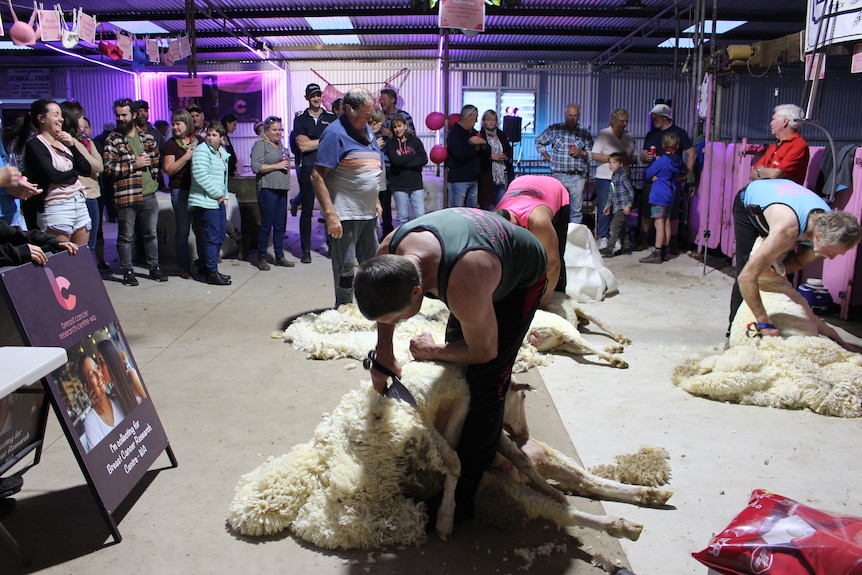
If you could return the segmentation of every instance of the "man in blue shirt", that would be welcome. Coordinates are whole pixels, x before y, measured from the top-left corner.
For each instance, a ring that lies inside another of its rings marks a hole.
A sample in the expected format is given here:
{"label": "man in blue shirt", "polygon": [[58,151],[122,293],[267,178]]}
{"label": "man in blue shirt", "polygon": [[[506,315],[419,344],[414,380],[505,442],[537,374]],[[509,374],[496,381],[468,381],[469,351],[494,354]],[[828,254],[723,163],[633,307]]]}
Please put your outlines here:
{"label": "man in blue shirt", "polygon": [[18,210],[16,198],[25,199],[41,192],[39,188],[25,178],[15,166],[7,166],[7,155],[1,140],[0,143],[0,220],[12,225]]}
{"label": "man in blue shirt", "polygon": [[315,193],[326,222],[335,289],[335,307],[353,302],[353,280],[356,261],[360,263],[374,256],[378,248],[377,219],[382,211],[378,197],[379,191],[385,188],[385,175],[382,153],[368,124],[374,109],[374,98],[366,89],[353,89],[344,96],[343,101],[345,112],[322,133],[319,141],[316,161],[311,178]]}
{"label": "man in blue shirt", "polygon": [[582,222],[583,191],[589,172],[593,139],[590,133],[579,125],[580,105],[572,103],[567,106],[565,123],[557,123],[546,128],[535,140],[537,151],[550,163],[551,175],[560,181],[568,190],[570,198],[570,221],[578,224]]}

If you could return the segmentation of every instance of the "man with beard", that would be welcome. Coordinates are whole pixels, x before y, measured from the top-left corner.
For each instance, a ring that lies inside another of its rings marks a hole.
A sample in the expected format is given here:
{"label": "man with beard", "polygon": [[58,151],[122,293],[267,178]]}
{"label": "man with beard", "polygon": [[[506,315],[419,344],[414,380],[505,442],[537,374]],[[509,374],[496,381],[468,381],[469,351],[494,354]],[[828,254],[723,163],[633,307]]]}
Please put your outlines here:
{"label": "man with beard", "polygon": [[151,279],[161,282],[168,281],[168,276],[160,269],[158,257],[157,224],[159,209],[157,196],[160,154],[154,137],[135,126],[136,110],[131,99],[121,99],[113,102],[117,128],[106,139],[103,154],[105,173],[109,175],[113,184],[119,225],[117,241],[117,248],[121,263],[123,276],[122,283],[129,286],[139,285],[133,270],[132,255],[132,242],[136,221],[140,226],[143,238],[146,261]]}
{"label": "man with beard", "polygon": [[308,108],[294,119],[293,134],[298,151],[297,155],[297,176],[300,190],[299,194],[290,201],[291,214],[295,216],[300,205],[302,212],[300,219],[300,233],[302,254],[301,262],[311,264],[310,252],[311,246],[311,221],[314,203],[314,189],[311,182],[311,176],[317,156],[317,151],[321,134],[336,118],[335,114],[322,109],[322,91],[319,85],[311,82],[305,89],[305,97],[309,104]]}
{"label": "man with beard", "polygon": [[164,135],[149,122],[149,103],[145,100],[139,100],[134,102],[137,113],[135,120],[135,125],[140,129],[153,136],[160,151],[161,151],[164,145]]}
{"label": "man with beard", "polygon": [[592,158],[593,139],[590,133],[579,125],[579,121],[581,110],[578,104],[571,103],[567,105],[565,123],[557,123],[546,128],[535,140],[537,150],[550,164],[551,175],[560,181],[569,192],[570,202],[570,221],[578,224],[582,223],[582,215],[583,193]]}

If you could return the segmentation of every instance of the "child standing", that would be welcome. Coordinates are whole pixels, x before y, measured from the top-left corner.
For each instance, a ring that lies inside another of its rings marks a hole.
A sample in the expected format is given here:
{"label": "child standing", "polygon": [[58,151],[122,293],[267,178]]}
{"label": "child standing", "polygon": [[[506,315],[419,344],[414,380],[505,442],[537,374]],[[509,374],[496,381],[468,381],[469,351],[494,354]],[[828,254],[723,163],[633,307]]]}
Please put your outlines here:
{"label": "child standing", "polygon": [[[632,247],[626,228],[626,218],[630,214],[634,196],[634,189],[623,167],[624,156],[620,153],[611,153],[608,162],[612,174],[610,190],[607,204],[602,212],[607,216],[613,215],[610,226],[610,232],[607,246],[599,251],[603,257],[612,257],[621,253],[632,253]],[[618,239],[621,243],[621,251],[613,252]]]}
{"label": "child standing", "polygon": [[662,139],[662,147],[665,152],[663,156],[658,157],[645,171],[645,176],[653,181],[649,201],[651,205],[650,216],[655,222],[656,235],[655,242],[655,247],[649,255],[638,260],[642,263],[654,263],[659,264],[667,259],[667,247],[669,243],[671,234],[670,219],[670,211],[673,204],[678,185],[679,176],[685,172],[685,167],[680,156],[677,152],[679,147],[679,137],[673,132],[664,135]]}

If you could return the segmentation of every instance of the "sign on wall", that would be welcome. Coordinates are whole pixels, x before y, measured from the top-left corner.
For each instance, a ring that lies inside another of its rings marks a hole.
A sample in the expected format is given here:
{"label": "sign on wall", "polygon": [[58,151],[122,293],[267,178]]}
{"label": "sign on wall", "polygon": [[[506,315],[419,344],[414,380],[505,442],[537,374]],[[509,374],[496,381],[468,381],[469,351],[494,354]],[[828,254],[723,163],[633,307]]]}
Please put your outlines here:
{"label": "sign on wall", "polygon": [[5,80],[0,87],[0,96],[10,99],[37,100],[53,93],[51,85],[51,73],[49,69],[31,68],[13,68],[5,71]]}
{"label": "sign on wall", "polygon": [[167,437],[92,257],[85,248],[75,256],[64,253],[51,256],[45,266],[25,265],[0,271],[0,281],[24,341],[31,346],[65,347],[69,359],[67,363],[46,377],[51,402],[83,472],[99,503],[115,537],[120,538],[111,516],[163,451],[167,451],[172,463],[176,465]]}
{"label": "sign on wall", "polygon": [[809,52],[836,44],[862,40],[862,21],[859,6],[854,2],[843,0],[808,0],[807,14],[805,34],[805,52]]}

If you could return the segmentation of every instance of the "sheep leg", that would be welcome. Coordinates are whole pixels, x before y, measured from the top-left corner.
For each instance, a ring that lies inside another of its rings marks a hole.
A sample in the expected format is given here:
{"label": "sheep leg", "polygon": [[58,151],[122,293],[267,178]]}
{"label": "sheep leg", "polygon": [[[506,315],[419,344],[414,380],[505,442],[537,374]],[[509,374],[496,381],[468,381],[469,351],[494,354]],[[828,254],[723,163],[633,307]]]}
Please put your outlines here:
{"label": "sheep leg", "polygon": [[599,477],[588,472],[574,461],[551,447],[537,440],[530,440],[539,445],[545,454],[545,458],[536,465],[543,477],[557,481],[562,491],[589,497],[594,497],[604,500],[617,501],[642,506],[652,506],[663,505],[673,495],[672,491],[660,488],[625,484]]}
{"label": "sheep leg", "polygon": [[579,307],[575,307],[574,311],[578,319],[579,324],[581,318],[585,319],[587,322],[591,322],[614,338],[619,343],[623,345],[629,345],[632,343],[630,339],[620,334],[615,332],[605,323],[599,319],[589,314]]}
{"label": "sheep leg", "polygon": [[589,343],[586,339],[580,338],[579,342],[565,342],[558,348],[563,351],[577,355],[585,355],[585,349],[599,357],[599,358],[608,362],[612,367],[624,369],[628,368],[628,363],[622,359],[603,350]]}
{"label": "sheep leg", "polygon": [[567,499],[563,493],[549,484],[539,473],[531,461],[509,436],[504,431],[500,437],[497,448],[497,452],[514,465],[514,467],[528,479],[535,489],[562,504],[566,505]]}
{"label": "sheep leg", "polygon": [[494,473],[486,474],[486,481],[492,482],[494,489],[501,491],[505,494],[509,504],[515,504],[528,519],[543,518],[550,520],[561,526],[579,526],[604,532],[616,538],[625,538],[636,541],[642,532],[643,526],[624,519],[591,514],[577,510],[571,504],[561,504],[534,490],[528,485],[513,481],[507,477],[502,477]]}
{"label": "sheep leg", "polygon": [[435,531],[438,537],[443,541],[448,541],[453,531],[455,504],[455,490],[461,470],[460,458],[444,437],[435,428],[431,427],[428,432],[434,442],[447,470],[444,483],[443,497],[437,512]]}

